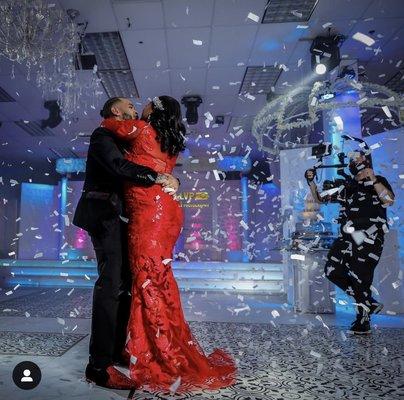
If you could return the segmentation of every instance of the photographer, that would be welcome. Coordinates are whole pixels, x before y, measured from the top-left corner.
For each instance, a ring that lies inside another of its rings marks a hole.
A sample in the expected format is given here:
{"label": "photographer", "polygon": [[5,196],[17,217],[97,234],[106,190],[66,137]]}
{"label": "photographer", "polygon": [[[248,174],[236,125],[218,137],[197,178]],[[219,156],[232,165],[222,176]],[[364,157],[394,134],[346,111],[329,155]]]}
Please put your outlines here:
{"label": "photographer", "polygon": [[[384,238],[384,233],[388,231],[386,207],[394,203],[394,194],[390,185],[384,177],[373,173],[371,155],[361,151],[355,151],[351,157],[349,163],[349,169],[353,177],[345,181],[343,185],[339,188],[336,200],[341,206],[339,220],[341,224],[340,235],[334,242],[329,251],[325,268],[325,273],[328,279],[355,299],[357,315],[348,332],[355,334],[370,334],[370,315],[380,312],[384,305],[372,298],[371,287],[375,268],[382,254]],[[314,199],[320,203],[327,203],[333,199],[327,192],[320,194],[314,181],[315,175],[315,169],[306,170],[305,176]]]}

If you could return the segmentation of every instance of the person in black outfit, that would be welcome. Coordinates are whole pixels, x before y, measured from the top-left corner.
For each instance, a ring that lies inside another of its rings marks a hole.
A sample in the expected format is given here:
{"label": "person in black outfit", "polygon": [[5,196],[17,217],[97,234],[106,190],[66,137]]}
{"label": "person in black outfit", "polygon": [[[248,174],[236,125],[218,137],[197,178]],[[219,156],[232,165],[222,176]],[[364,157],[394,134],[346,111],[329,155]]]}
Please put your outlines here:
{"label": "person in black outfit", "polygon": [[[372,297],[371,288],[374,272],[382,253],[384,240],[384,235],[388,230],[386,207],[394,203],[394,193],[388,181],[383,177],[373,173],[371,155],[361,151],[355,151],[348,167],[354,178],[348,181],[338,197],[338,201],[341,205],[339,220],[341,224],[340,237],[335,240],[328,253],[325,268],[325,274],[328,279],[355,299],[357,314],[356,318],[348,332],[355,334],[370,334],[370,315],[380,312],[384,306]],[[314,170],[307,170],[306,177],[315,201],[323,203],[328,201],[327,196],[320,196],[314,181]]]}
{"label": "person in black outfit", "polygon": [[[121,374],[111,366],[115,363],[126,363],[122,356],[126,338],[126,328],[129,315],[131,278],[128,264],[127,249],[127,226],[124,215],[123,192],[123,183],[126,179],[136,185],[147,187],[156,184],[162,184],[168,192],[173,193],[178,189],[179,181],[169,174],[159,174],[149,168],[132,163],[124,158],[124,143],[120,143],[112,132],[100,127],[92,133],[87,157],[84,187],[74,215],[73,224],[87,231],[91,237],[97,260],[98,278],[94,285],[91,333],[89,352],[89,362],[86,368],[85,378],[107,388],[110,374]],[[136,111],[133,105],[127,98],[112,98],[106,102],[101,113],[102,118],[132,119],[137,117]]]}

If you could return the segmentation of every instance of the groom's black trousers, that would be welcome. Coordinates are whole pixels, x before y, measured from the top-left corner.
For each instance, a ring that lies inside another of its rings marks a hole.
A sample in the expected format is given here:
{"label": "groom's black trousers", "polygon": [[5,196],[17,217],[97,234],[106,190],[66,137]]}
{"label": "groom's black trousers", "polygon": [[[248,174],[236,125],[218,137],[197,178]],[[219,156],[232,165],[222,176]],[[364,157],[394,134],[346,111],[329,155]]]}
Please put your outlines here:
{"label": "groom's black trousers", "polygon": [[126,331],[130,310],[130,301],[131,279],[127,254],[127,225],[119,217],[102,222],[105,228],[101,234],[90,234],[97,260],[98,278],[94,286],[93,299],[91,333],[89,353],[89,363],[97,368],[105,368],[112,364],[114,359],[119,359],[126,341]]}

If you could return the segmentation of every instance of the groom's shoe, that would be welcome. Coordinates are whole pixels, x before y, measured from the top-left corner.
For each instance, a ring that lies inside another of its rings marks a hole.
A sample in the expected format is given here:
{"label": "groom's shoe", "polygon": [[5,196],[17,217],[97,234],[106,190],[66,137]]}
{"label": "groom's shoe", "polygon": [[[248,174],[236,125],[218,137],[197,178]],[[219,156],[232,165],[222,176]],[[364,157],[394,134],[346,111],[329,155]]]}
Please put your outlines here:
{"label": "groom's shoe", "polygon": [[123,353],[118,357],[116,357],[113,359],[113,363],[116,365],[124,367],[128,367],[130,363],[130,356],[127,352]]}
{"label": "groom's shoe", "polygon": [[86,366],[85,376],[87,380],[99,386],[110,388],[121,389],[135,389],[136,387],[135,383],[124,374],[116,369],[112,366],[107,367],[106,369],[100,368],[96,368],[88,363],[87,368]]}

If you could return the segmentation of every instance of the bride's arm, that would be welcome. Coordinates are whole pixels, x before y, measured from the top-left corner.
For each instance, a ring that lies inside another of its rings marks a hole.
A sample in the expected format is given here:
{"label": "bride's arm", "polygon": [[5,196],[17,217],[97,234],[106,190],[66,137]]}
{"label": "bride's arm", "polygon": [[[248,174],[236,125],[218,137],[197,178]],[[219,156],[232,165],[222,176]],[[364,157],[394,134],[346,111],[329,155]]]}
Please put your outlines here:
{"label": "bride's arm", "polygon": [[114,133],[118,138],[123,140],[130,141],[134,139],[139,129],[143,126],[142,121],[133,119],[120,121],[112,118],[102,120],[101,127],[102,127]]}

